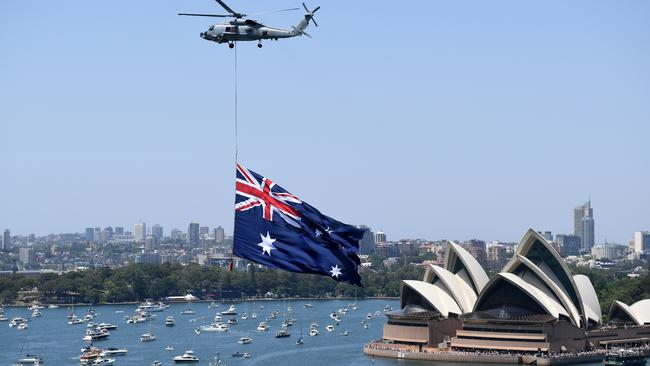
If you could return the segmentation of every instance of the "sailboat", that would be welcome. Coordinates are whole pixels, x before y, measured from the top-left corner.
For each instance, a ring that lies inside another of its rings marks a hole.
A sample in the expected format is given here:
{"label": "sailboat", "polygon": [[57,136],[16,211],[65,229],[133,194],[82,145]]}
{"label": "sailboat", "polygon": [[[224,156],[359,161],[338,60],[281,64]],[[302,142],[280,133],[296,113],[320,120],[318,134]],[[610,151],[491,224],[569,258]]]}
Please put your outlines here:
{"label": "sailboat", "polygon": [[296,341],[296,345],[300,345],[304,344],[302,333],[302,325],[300,330],[300,334],[299,338]]}
{"label": "sailboat", "polygon": [[140,341],[143,342],[150,342],[155,341],[156,337],[155,336],[152,332],[151,323],[151,318],[149,318],[149,331],[145,333],[140,336]]}

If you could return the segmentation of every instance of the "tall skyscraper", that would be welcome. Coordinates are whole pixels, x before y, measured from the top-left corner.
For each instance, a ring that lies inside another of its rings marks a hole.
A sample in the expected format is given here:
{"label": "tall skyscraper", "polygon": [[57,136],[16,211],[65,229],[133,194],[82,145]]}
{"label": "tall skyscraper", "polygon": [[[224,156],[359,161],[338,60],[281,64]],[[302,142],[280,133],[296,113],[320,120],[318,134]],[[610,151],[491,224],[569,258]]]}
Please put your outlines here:
{"label": "tall skyscraper", "polygon": [[581,251],[585,253],[591,253],[591,249],[595,242],[595,232],[593,214],[593,210],[590,200],[584,204],[574,208],[574,235],[580,237],[581,243]]}
{"label": "tall skyscraper", "polygon": [[135,224],[134,231],[134,240],[137,242],[141,242],[145,240],[146,236],[146,223],[142,222],[140,223]]}
{"label": "tall skyscraper", "polygon": [[181,230],[175,228],[171,230],[170,236],[172,240],[177,240],[181,239],[181,234],[182,234]]}
{"label": "tall skyscraper", "polygon": [[374,234],[368,226],[363,225],[359,225],[358,227],[365,230],[364,234],[362,238],[359,242],[359,254],[364,255],[369,255],[374,253],[375,245],[375,238]]}
{"label": "tall skyscraper", "polygon": [[223,227],[219,226],[218,227],[214,229],[214,233],[215,241],[218,243],[223,242],[225,238],[225,232]]}
{"label": "tall skyscraper", "polygon": [[151,229],[151,235],[155,237],[158,241],[162,240],[163,236],[163,230],[162,226],[158,225],[159,224],[154,224]]}
{"label": "tall skyscraper", "polygon": [[2,243],[2,249],[5,250],[10,250],[11,248],[12,243],[11,242],[11,236],[10,231],[11,230],[7,229],[3,232]]}
{"label": "tall skyscraper", "polygon": [[94,228],[90,227],[86,228],[85,229],[85,240],[90,242],[94,241]]}
{"label": "tall skyscraper", "polygon": [[639,231],[634,233],[633,240],[633,253],[636,258],[638,258],[641,256],[650,254],[650,232],[644,231]]}
{"label": "tall skyscraper", "polygon": [[123,236],[124,234],[124,228],[122,227],[115,227],[115,229],[114,234],[118,236]]}
{"label": "tall skyscraper", "polygon": [[189,249],[195,248],[199,247],[200,243],[200,224],[195,222],[191,222],[189,225],[188,229],[188,233],[187,237],[188,241]]}

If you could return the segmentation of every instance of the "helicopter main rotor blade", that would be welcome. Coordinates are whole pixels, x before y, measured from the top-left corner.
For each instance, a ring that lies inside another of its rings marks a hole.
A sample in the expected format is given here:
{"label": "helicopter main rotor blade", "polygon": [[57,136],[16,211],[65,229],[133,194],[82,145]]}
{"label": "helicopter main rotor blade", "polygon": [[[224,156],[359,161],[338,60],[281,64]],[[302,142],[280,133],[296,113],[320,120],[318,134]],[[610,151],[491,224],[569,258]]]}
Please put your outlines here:
{"label": "helicopter main rotor blade", "polygon": [[288,8],[290,9],[285,9],[270,11],[256,13],[248,14],[248,16],[254,16],[268,14],[274,13],[281,12],[291,11],[300,10],[300,8]]}
{"label": "helicopter main rotor blade", "polygon": [[309,13],[310,13],[309,9],[307,8],[304,2],[303,1],[302,5],[306,12]]}
{"label": "helicopter main rotor blade", "polygon": [[221,0],[214,0],[218,3],[227,11],[236,17],[242,17],[246,15],[244,14],[238,13],[233,10],[226,4]]}
{"label": "helicopter main rotor blade", "polygon": [[318,25],[314,18],[312,16],[310,19],[314,24],[317,28],[318,26]]}
{"label": "helicopter main rotor blade", "polygon": [[228,15],[210,14],[205,14],[187,13],[178,13],[178,15],[183,16],[188,16],[207,17],[230,17],[233,15]]}
{"label": "helicopter main rotor blade", "polygon": [[318,6],[311,12],[314,13],[320,9],[322,7]]}

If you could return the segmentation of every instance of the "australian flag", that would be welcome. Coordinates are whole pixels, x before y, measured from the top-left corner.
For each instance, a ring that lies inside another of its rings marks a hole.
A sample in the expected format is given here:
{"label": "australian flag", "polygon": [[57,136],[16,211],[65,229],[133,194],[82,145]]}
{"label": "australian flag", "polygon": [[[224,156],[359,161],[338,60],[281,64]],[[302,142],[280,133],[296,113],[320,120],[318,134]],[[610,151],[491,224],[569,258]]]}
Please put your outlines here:
{"label": "australian flag", "polygon": [[236,168],[236,184],[235,223],[233,251],[235,255],[269,267],[295,272],[325,275],[337,281],[344,281],[361,286],[360,277],[357,269],[360,261],[357,255],[359,247],[358,242],[364,234],[364,230],[342,223],[322,214],[316,209],[268,179],[238,164]]}

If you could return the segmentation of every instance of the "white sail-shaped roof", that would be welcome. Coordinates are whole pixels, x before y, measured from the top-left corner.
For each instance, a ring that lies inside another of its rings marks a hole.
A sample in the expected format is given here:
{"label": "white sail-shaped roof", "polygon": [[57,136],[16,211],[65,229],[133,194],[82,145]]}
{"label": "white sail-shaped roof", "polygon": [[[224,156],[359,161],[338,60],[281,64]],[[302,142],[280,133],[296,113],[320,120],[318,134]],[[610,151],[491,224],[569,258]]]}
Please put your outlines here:
{"label": "white sail-shaped roof", "polygon": [[[559,285],[548,276],[548,274],[532,262],[527,258],[521,255],[515,255],[506,265],[502,272],[515,273],[516,270],[526,281],[542,290],[548,289],[545,293],[550,292],[555,299],[559,301],[569,314],[573,324],[580,328],[581,324],[581,318],[580,313],[566,293]],[[530,279],[529,276],[524,276],[522,267],[530,273],[532,272],[537,279],[542,282],[542,286],[541,286]]]}
{"label": "white sail-shaped roof", "polygon": [[473,308],[477,295],[469,284],[461,277],[441,267],[433,265],[429,265],[425,272],[424,281],[433,284],[438,284],[445,289],[446,292],[452,296],[463,313],[470,312]]}
{"label": "white sail-shaped roof", "polygon": [[618,312],[622,312],[624,314],[637,325],[641,325],[644,323],[639,319],[638,319],[634,311],[631,307],[624,303],[620,301],[615,300],[612,304],[609,313],[608,317],[610,322],[615,317]]}
{"label": "white sail-shaped roof", "polygon": [[473,289],[476,294],[480,293],[485,286],[489,281],[487,274],[478,262],[472,255],[459,245],[449,240],[445,261],[445,268],[449,271],[457,275],[466,281]]}
{"label": "white sail-shaped roof", "polygon": [[650,299],[645,299],[640,301],[639,301],[630,306],[630,308],[634,313],[639,322],[639,325],[650,324]]}
{"label": "white sail-shaped roof", "polygon": [[519,255],[524,257],[541,269],[551,281],[555,283],[567,296],[571,301],[576,309],[580,312],[583,324],[587,324],[588,318],[591,319],[595,317],[596,312],[591,312],[588,316],[583,303],[578,288],[570,271],[555,248],[543,237],[533,229],[529,229],[524,236],[517,248],[515,255]]}
{"label": "white sail-shaped roof", "polygon": [[600,305],[597,294],[589,278],[584,275],[575,275],[573,277],[578,289],[580,297],[584,307],[587,319],[591,320],[598,324],[602,324],[602,317]]}
{"label": "white sail-shaped roof", "polygon": [[537,303],[546,313],[556,318],[560,318],[560,316],[570,317],[564,307],[554,299],[543,291],[532,285],[516,275],[511,273],[502,272],[493,277],[492,279],[481,294],[477,300],[474,310],[482,310],[482,304],[487,301],[491,292],[487,290],[499,286],[504,282],[506,282],[520,289],[523,293],[527,295],[530,301]]}
{"label": "white sail-shaped roof", "polygon": [[[463,313],[462,311],[452,296],[443,289],[438,286],[423,281],[411,280],[402,280],[402,286],[407,286],[416,292],[444,317],[448,317],[450,313],[459,315]],[[401,307],[404,308],[408,305],[404,296],[402,296],[401,303]]]}

